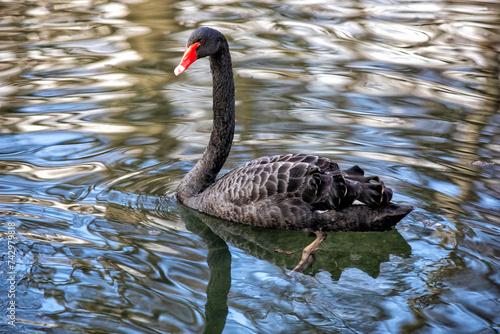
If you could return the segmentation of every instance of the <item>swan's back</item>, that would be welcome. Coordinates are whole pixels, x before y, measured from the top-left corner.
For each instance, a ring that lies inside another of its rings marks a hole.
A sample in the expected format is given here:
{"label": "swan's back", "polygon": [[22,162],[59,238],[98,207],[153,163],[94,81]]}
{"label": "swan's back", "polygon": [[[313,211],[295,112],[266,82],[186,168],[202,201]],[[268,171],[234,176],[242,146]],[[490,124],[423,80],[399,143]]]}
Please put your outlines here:
{"label": "swan's back", "polygon": [[[342,221],[333,222],[333,220],[344,219],[352,220],[375,219],[362,214],[359,218],[346,218],[346,214],[350,217],[352,212],[359,216],[361,211],[374,212],[380,214],[390,201],[392,196],[392,190],[385,187],[378,177],[364,177],[364,171],[357,166],[342,172],[336,163],[326,158],[303,154],[289,154],[276,156],[264,157],[251,161],[230,171],[195,198],[190,206],[208,214],[225,219],[250,225],[270,228],[293,229],[303,229],[350,230],[344,227],[364,223],[362,222]],[[352,205],[355,200],[361,200],[365,205]],[[352,226],[352,229],[359,229],[359,226]],[[387,226],[379,229],[391,228]],[[372,226],[365,229],[374,229]]]}

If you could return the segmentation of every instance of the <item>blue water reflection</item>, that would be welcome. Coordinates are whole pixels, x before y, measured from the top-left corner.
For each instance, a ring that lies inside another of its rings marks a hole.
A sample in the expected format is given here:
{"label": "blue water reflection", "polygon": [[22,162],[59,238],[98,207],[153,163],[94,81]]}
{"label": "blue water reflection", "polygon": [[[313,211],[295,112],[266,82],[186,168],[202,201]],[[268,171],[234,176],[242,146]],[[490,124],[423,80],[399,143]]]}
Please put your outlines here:
{"label": "blue water reflection", "polygon": [[[428,333],[494,333],[499,331],[500,173],[500,135],[498,60],[500,29],[498,4],[494,1],[446,2],[308,1],[126,1],[95,1],[2,2],[0,6],[0,249],[0,330],[11,333],[204,333],[349,333],[353,332]],[[329,233],[309,273],[290,275],[311,237],[304,232],[264,230],[218,221],[180,207],[173,196],[178,183],[203,152],[211,131],[211,84],[207,62],[197,62],[179,79],[173,74],[191,30],[200,26],[213,26],[225,33],[231,45],[237,91],[237,123],[233,150],[224,171],[259,156],[290,152],[318,153],[337,161],[343,167],[360,164],[371,174],[381,175],[395,191],[394,201],[414,205],[416,210],[389,233]],[[9,324],[10,301],[15,300],[15,327]],[[9,257],[9,235],[15,235],[15,256]],[[15,272],[15,286],[7,279]]]}

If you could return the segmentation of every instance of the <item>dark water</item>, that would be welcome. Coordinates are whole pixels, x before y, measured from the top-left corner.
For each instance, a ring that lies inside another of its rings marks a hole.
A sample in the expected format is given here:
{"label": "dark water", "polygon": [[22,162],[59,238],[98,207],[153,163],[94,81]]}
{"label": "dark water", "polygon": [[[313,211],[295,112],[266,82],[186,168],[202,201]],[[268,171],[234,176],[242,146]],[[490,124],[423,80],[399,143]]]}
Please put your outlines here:
{"label": "dark water", "polygon": [[[499,97],[500,5],[495,1],[185,1],[152,0],[0,1],[0,257],[1,333],[203,333],[381,333],[491,333],[500,332],[500,180],[500,126]],[[225,223],[182,209],[172,196],[177,184],[202,153],[211,129],[211,82],[206,61],[199,61],[178,79],[173,74],[190,31],[199,26],[213,26],[226,34],[231,45],[237,89],[237,125],[234,148],[224,170],[263,155],[298,152],[321,154],[338,161],[343,168],[360,163],[369,173],[381,175],[396,192],[394,200],[417,208],[392,231],[381,233],[329,233],[309,273],[290,275],[303,247],[314,239],[306,233],[264,230]]]}

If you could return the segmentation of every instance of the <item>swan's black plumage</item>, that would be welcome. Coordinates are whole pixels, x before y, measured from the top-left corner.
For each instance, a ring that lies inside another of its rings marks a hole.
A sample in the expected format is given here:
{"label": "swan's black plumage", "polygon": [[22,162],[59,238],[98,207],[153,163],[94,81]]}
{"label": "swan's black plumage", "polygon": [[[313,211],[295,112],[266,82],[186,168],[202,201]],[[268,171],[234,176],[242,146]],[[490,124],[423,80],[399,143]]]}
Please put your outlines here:
{"label": "swan's black plumage", "polygon": [[[179,185],[176,194],[179,201],[189,207],[220,218],[250,225],[270,228],[293,229],[303,229],[315,231],[361,231],[389,229],[413,209],[410,205],[398,205],[390,202],[392,198],[392,190],[386,187],[379,177],[365,177],[362,169],[357,166],[341,171],[336,163],[327,158],[304,154],[293,154],[264,157],[251,161],[232,170],[216,181],[217,175],[229,155],[234,133],[235,120],[234,83],[229,48],[225,38],[219,31],[209,28],[199,28],[190,35],[182,62],[175,70],[176,76],[186,70],[189,65],[197,59],[209,56],[213,82],[213,98],[214,120],[212,134],[206,150],[196,165],[184,178]],[[353,205],[355,199],[365,204]]]}

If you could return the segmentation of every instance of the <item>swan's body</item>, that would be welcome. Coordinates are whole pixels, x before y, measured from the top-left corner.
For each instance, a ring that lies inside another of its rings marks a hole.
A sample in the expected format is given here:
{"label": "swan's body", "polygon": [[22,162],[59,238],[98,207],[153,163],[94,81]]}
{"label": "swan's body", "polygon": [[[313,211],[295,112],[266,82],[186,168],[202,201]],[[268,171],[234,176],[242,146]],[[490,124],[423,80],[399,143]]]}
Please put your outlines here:
{"label": "swan's body", "polygon": [[[229,154],[233,138],[235,121],[234,84],[230,54],[226,38],[219,32],[210,28],[199,28],[191,34],[182,61],[175,71],[176,76],[185,71],[190,64],[201,57],[209,56],[214,88],[213,98],[214,118],[213,131],[207,148],[200,160],[179,184],[176,195],[179,201],[186,206],[216,217],[249,225],[272,228],[293,229],[305,229],[315,231],[329,231],[334,230],[353,231],[382,230],[389,229],[413,209],[411,206],[390,203],[392,196],[392,190],[386,187],[378,177],[364,177],[364,171],[357,166],[344,171],[340,170],[337,164],[329,159],[306,154],[293,154],[265,157],[253,160],[232,170],[216,181],[217,176]],[[364,205],[352,205],[355,200],[361,201]]]}

